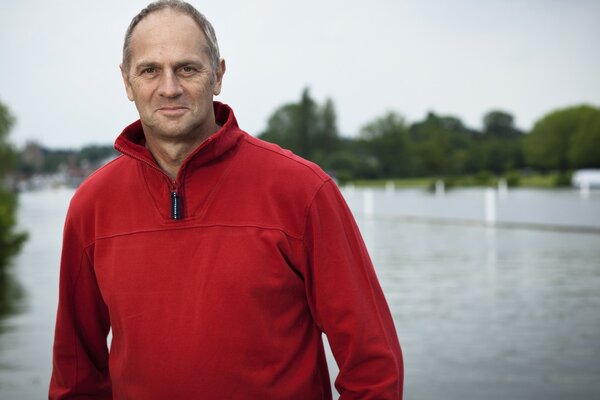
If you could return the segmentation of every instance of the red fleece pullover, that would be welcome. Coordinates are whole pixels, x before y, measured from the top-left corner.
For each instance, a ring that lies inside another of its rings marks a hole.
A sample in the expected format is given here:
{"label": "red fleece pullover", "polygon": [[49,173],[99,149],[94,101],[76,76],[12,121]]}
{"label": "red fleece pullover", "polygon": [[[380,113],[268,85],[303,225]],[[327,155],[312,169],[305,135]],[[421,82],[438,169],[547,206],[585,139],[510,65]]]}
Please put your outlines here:
{"label": "red fleece pullover", "polygon": [[[50,399],[118,399],[122,400],[231,399],[289,400],[332,399],[321,335],[326,333],[340,370],[335,384],[343,399],[401,399],[403,383],[402,357],[393,322],[357,226],[335,184],[317,166],[273,145],[254,138],[239,129],[231,108],[215,102],[215,115],[222,128],[196,149],[184,162],[175,181],[162,172],[144,146],[143,132],[139,120],[126,128],[114,145],[123,154],[85,180],[72,199],[65,224]],[[107,335],[112,328],[112,341],[108,352]]]}

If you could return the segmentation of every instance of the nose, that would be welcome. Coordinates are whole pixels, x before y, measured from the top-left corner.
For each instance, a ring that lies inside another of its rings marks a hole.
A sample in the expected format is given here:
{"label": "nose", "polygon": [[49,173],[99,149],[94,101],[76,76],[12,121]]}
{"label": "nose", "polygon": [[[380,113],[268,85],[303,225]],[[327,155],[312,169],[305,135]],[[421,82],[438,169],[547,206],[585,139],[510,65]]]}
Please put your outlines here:
{"label": "nose", "polygon": [[182,93],[182,88],[176,74],[171,71],[166,70],[161,76],[159,84],[158,93],[161,96],[169,98],[174,98],[180,96]]}

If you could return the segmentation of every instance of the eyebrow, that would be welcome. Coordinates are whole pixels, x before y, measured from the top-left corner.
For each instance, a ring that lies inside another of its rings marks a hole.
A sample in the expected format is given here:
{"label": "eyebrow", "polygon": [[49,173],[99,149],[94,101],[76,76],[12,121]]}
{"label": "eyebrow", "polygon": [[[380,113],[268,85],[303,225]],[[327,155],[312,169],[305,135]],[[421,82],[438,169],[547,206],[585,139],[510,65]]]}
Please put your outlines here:
{"label": "eyebrow", "polygon": [[143,61],[132,66],[132,70],[135,71],[139,71],[149,67],[157,67],[158,65],[157,63],[148,61],[149,62]]}
{"label": "eyebrow", "polygon": [[[187,65],[194,65],[202,67],[206,66],[205,65],[204,63],[198,60],[189,59],[187,60],[183,60],[178,62],[174,65],[175,69],[177,69]],[[138,70],[150,67],[159,67],[160,65],[159,63],[151,61],[141,61],[134,66],[135,70]]]}
{"label": "eyebrow", "polygon": [[177,69],[183,67],[183,66],[192,65],[202,67],[204,67],[204,63],[200,61],[196,60],[183,60],[175,64],[175,68]]}

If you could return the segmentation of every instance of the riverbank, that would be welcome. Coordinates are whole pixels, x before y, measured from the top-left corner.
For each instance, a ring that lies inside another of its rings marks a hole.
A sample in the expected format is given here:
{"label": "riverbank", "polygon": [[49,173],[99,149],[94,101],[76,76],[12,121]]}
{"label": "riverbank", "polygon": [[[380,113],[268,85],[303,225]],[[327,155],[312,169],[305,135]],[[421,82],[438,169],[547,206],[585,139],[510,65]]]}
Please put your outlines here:
{"label": "riverbank", "polygon": [[344,183],[359,187],[363,187],[382,188],[391,185],[396,188],[427,188],[434,189],[437,181],[442,181],[446,188],[461,187],[496,187],[503,181],[510,187],[539,188],[549,188],[570,187],[570,181],[571,175],[557,172],[545,173],[523,173],[515,171],[502,176],[497,176],[488,172],[484,172],[474,175],[469,175],[453,177],[430,177],[408,178],[384,179],[362,180],[354,180]]}

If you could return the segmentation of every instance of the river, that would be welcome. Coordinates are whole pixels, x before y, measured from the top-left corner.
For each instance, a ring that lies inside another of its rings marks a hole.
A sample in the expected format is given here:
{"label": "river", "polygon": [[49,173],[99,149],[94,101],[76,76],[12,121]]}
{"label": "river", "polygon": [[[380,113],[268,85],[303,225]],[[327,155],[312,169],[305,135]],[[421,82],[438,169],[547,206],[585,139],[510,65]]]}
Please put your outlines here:
{"label": "river", "polygon": [[[572,190],[516,190],[495,198],[495,224],[485,223],[485,196],[482,191],[458,190],[439,196],[418,190],[366,192],[358,189],[347,189],[344,194],[354,212],[370,252],[393,315],[405,357],[405,400],[446,399],[528,399],[600,399],[600,234],[596,233],[600,228],[600,193],[594,192],[585,200]],[[2,282],[0,289],[0,399],[45,399],[51,367],[51,348],[57,297],[59,256],[63,220],[72,191],[60,189],[23,193],[20,197],[19,222],[30,234],[30,239]],[[330,355],[332,378],[338,372]]]}

